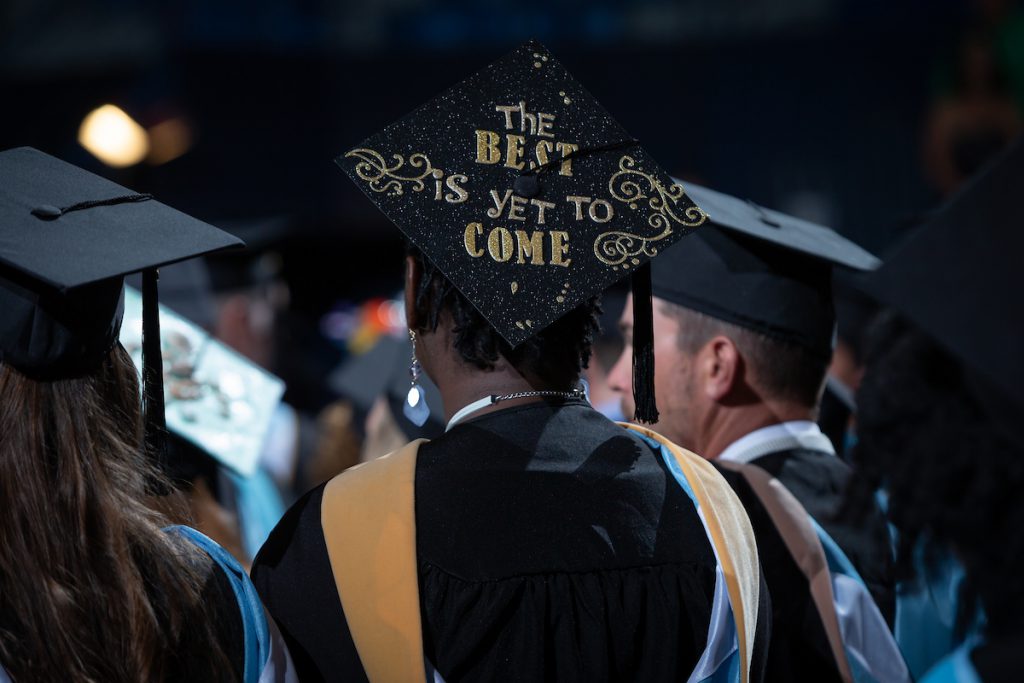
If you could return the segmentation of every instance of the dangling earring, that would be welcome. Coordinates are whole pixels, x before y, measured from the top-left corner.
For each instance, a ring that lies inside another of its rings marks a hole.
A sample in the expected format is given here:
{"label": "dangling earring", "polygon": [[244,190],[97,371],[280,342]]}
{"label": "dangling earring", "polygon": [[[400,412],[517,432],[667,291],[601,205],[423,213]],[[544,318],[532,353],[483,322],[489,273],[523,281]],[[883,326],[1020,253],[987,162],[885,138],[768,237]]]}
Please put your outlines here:
{"label": "dangling earring", "polygon": [[422,372],[422,368],[416,356],[416,332],[410,328],[409,335],[412,348],[411,361],[409,370],[411,385],[403,409],[404,416],[418,427],[425,423],[429,415],[429,408],[426,401],[425,393],[419,382]]}

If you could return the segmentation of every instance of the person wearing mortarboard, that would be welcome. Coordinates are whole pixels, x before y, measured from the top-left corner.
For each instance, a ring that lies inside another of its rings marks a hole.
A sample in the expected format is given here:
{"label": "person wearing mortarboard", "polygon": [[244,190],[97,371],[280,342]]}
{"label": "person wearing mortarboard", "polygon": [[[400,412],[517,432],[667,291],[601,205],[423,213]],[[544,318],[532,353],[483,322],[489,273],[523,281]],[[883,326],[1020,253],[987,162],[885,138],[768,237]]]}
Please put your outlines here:
{"label": "person wearing mortarboard", "polygon": [[[761,681],[768,611],[753,535],[742,507],[723,478],[705,461],[643,428],[618,426],[590,407],[578,380],[597,326],[599,292],[627,275],[638,289],[650,284],[648,261],[703,221],[704,214],[540,44],[528,43],[338,158],[338,163],[411,241],[405,276],[406,316],[416,356],[405,409],[410,419],[424,421],[429,411],[416,382],[421,367],[438,385],[448,423],[444,434],[350,469],[307,495],[288,512],[256,558],[252,578],[287,641],[303,679],[388,682],[502,680]],[[650,385],[651,345],[642,345],[636,362],[642,418],[657,419]],[[639,328],[650,330],[649,309],[638,306]]]}
{"label": "person wearing mortarboard", "polygon": [[[1020,139],[964,187],[893,251],[882,267],[864,278],[864,289],[890,309],[872,329],[865,352],[866,370],[858,395],[858,442],[854,450],[859,475],[850,491],[854,500],[870,502],[879,485],[887,495],[887,515],[897,532],[897,560],[901,577],[916,591],[899,590],[897,608],[897,638],[909,645],[915,672],[923,683],[997,683],[1020,680],[1024,662],[1024,585],[1021,581],[1024,469],[1024,315],[1016,297],[1020,287],[1020,255],[1024,247],[1020,190],[1024,175],[1024,139]],[[936,654],[947,654],[925,673]]]}
{"label": "person wearing mortarboard", "polygon": [[[141,194],[136,193],[31,148],[0,152],[0,497],[4,508],[0,523],[0,679],[44,681],[257,680],[280,665],[259,600],[241,567],[222,548],[189,527],[171,526],[170,517],[157,509],[174,508],[174,500],[155,501],[171,490],[160,468],[164,423],[156,267],[242,243],[231,236]],[[143,391],[140,399],[138,372],[118,339],[123,315],[124,275],[144,272]],[[283,645],[278,638],[276,652],[286,657]]]}
{"label": "person wearing mortarboard", "polygon": [[[906,667],[889,632],[894,606],[891,550],[884,520],[877,508],[866,524],[840,515],[841,495],[851,472],[814,421],[831,353],[836,321],[830,286],[833,265],[863,270],[877,266],[876,258],[828,229],[690,183],[690,195],[709,214],[708,224],[652,262],[657,369],[655,387],[661,416],[654,428],[720,466],[746,505],[754,526],[773,603],[773,628],[768,660],[769,676],[779,680],[865,680],[857,669],[862,658],[877,680],[907,680]],[[623,392],[624,413],[631,414],[629,365],[630,309],[621,319],[628,343],[610,381]],[[854,628],[850,623],[876,623],[877,629]],[[857,579],[849,584],[837,574]]]}
{"label": "person wearing mortarboard", "polygon": [[844,271],[836,271],[833,278],[833,287],[837,324],[833,356],[827,373],[825,388],[819,407],[817,422],[823,433],[831,440],[839,456],[849,462],[850,450],[856,439],[855,424],[856,412],[855,395],[863,370],[863,344],[866,331],[877,313],[877,304],[868,296],[857,288],[855,282],[856,274]]}
{"label": "person wearing mortarboard", "polygon": [[[237,352],[220,343],[206,331],[161,302],[159,307],[165,394],[165,413],[168,439],[165,474],[188,499],[192,520],[197,528],[230,552],[246,568],[286,508],[272,479],[263,468],[263,459],[284,390],[284,383]],[[140,358],[143,338],[143,310],[140,292],[129,285],[125,290],[121,342],[134,359]],[[170,299],[178,304],[184,301],[202,301],[209,296],[199,281],[187,290],[178,279],[178,292]],[[168,280],[167,274],[194,274],[178,271],[182,263],[161,271],[161,286]],[[160,299],[167,299],[163,285]],[[201,266],[199,262],[191,261],[186,264]]]}
{"label": "person wearing mortarboard", "polygon": [[427,412],[412,421],[405,406],[410,386],[410,379],[408,369],[413,350],[410,341],[385,332],[365,353],[347,359],[330,378],[330,386],[353,408],[363,427],[360,433],[362,438],[358,461],[364,462],[387,454],[412,440],[435,438],[444,432],[446,422],[440,393],[428,376],[421,376],[417,384],[422,388]]}

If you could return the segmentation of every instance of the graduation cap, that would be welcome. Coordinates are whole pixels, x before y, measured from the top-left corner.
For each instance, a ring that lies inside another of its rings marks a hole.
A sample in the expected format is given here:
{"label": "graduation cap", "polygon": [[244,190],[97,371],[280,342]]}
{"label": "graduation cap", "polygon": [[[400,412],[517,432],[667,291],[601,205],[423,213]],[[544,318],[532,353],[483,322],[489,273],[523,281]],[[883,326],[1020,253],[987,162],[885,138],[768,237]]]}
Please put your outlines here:
{"label": "graduation cap", "polygon": [[831,283],[834,265],[858,271],[875,269],[880,263],[876,257],[830,229],[703,187],[688,183],[687,192],[708,213],[709,223],[692,237],[657,260],[652,267],[653,293],[659,298],[782,341],[796,344],[825,359],[831,355],[836,320]]}
{"label": "graduation cap", "polygon": [[424,398],[429,411],[425,423],[416,426],[405,414],[403,407],[410,389],[409,361],[412,354],[412,347],[410,341],[390,335],[382,335],[372,347],[364,353],[350,358],[330,377],[329,381],[332,388],[350,401],[365,416],[379,397],[385,397],[395,421],[408,439],[425,438],[434,438],[444,432],[445,424],[442,400],[436,385],[425,375],[418,380],[424,391]]}
{"label": "graduation cap", "polygon": [[[1024,310],[1016,299],[1022,289],[1020,258],[1024,250],[1024,208],[1019,197],[1024,174],[1024,138],[1020,138],[981,174],[970,181],[891,253],[882,267],[862,280],[865,289],[884,303],[895,308],[964,363],[1012,405],[1011,414],[990,400],[987,406],[1010,421],[1010,428],[1021,434],[1020,417],[1024,402]],[[993,392],[979,391],[984,400]]]}
{"label": "graduation cap", "polygon": [[515,347],[623,277],[632,275],[638,298],[634,366],[638,419],[651,422],[656,418],[652,386],[653,351],[649,299],[649,261],[705,220],[705,214],[578,82],[538,43],[530,41],[337,158],[337,162],[351,178],[471,303],[508,344]]}
{"label": "graduation cap", "polygon": [[150,195],[137,193],[29,147],[0,152],[0,312],[0,359],[28,376],[45,380],[72,378],[94,370],[117,342],[123,313],[123,278],[128,274],[143,271],[146,428],[147,444],[159,458],[162,452],[163,414],[156,269],[161,266],[243,243],[230,235],[154,200]]}
{"label": "graduation cap", "polygon": [[[215,461],[244,478],[252,476],[257,470],[271,422],[285,390],[283,381],[215,339],[197,325],[160,304],[161,347],[166,425],[169,432],[195,448],[176,448],[180,458],[170,458],[171,467],[187,471],[192,463],[181,463],[198,455]],[[126,286],[120,341],[140,367],[144,337],[142,295],[136,290]]]}

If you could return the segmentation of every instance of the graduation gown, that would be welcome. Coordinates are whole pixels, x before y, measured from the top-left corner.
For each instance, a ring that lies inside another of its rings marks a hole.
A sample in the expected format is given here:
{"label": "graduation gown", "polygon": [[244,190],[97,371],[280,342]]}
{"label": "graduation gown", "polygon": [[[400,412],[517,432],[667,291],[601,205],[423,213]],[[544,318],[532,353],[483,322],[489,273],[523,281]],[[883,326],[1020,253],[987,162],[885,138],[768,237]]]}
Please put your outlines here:
{"label": "graduation gown", "polygon": [[865,521],[844,516],[841,509],[845,487],[853,470],[832,453],[805,448],[789,448],[751,460],[779,480],[835,541],[846,554],[867,586],[876,604],[890,626],[894,623],[895,611],[894,564],[890,537],[882,511],[876,508]]}
{"label": "graduation gown", "polygon": [[[613,424],[580,400],[561,403],[535,403],[494,412],[460,424],[435,441],[421,444],[415,466],[415,545],[424,656],[447,681],[505,680],[554,681],[686,681],[706,645],[715,585],[716,559],[693,504],[668,471],[658,452],[636,434]],[[367,680],[340,600],[329,557],[321,516],[324,487],[317,487],[294,505],[271,535],[255,561],[252,574],[261,597],[281,629],[302,680]],[[760,680],[768,625],[767,591],[762,587],[751,680]]]}
{"label": "graduation gown", "polygon": [[938,662],[919,682],[924,683],[1015,683],[1021,679],[1022,650],[1024,652],[1024,630],[1013,633],[1000,635],[990,640],[977,639],[973,642],[963,645]]}
{"label": "graduation gown", "polygon": [[811,596],[809,580],[797,563],[761,500],[741,473],[721,466],[719,470],[736,492],[748,514],[756,536],[759,556],[766,582],[772,595],[771,641],[767,656],[765,680],[770,682],[811,681],[818,683],[837,682],[842,680],[821,616]]}
{"label": "graduation gown", "polygon": [[852,472],[851,468],[837,456],[831,443],[814,424],[808,421],[794,421],[770,426],[748,434],[727,447],[718,460],[753,464],[759,466],[781,482],[820,526],[826,531],[845,553],[863,580],[888,624],[893,625],[895,613],[894,562],[888,528],[882,510],[876,507],[865,521],[843,514],[842,505],[845,489]]}

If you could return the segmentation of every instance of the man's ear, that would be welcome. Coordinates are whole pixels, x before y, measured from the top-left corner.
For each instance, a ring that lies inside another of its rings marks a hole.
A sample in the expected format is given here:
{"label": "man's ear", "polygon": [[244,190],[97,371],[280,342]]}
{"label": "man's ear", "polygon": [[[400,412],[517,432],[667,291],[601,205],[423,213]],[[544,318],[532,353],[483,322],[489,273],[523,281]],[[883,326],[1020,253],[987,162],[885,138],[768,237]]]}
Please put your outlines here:
{"label": "man's ear", "polygon": [[407,325],[410,330],[419,330],[421,322],[415,304],[417,287],[421,277],[421,270],[420,265],[414,257],[410,255],[406,257],[404,297],[404,304],[406,321]]}
{"label": "man's ear", "polygon": [[732,339],[723,335],[715,335],[704,347],[701,353],[701,359],[704,390],[708,398],[718,402],[725,400],[733,391],[740,380],[742,372],[742,359],[738,349]]}

